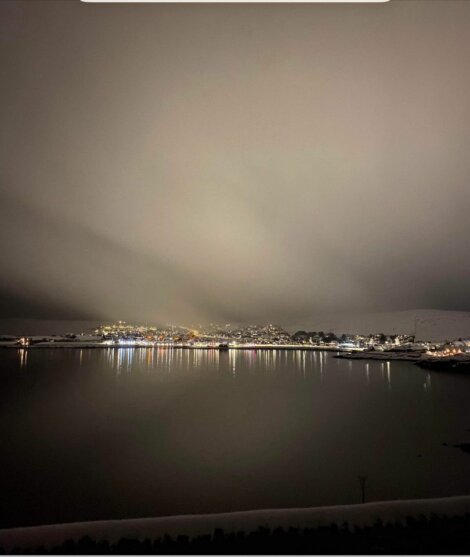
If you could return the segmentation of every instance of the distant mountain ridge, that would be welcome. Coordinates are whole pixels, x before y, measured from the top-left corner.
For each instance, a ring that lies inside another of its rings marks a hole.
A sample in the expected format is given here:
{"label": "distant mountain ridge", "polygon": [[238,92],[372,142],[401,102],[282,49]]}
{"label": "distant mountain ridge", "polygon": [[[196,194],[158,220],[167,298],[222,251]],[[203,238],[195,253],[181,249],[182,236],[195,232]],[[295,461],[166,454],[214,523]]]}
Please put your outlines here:
{"label": "distant mountain ridge", "polygon": [[[415,335],[416,340],[445,341],[461,338],[470,338],[470,312],[420,309],[403,311],[336,314],[324,314],[315,316],[312,320],[295,326],[285,327],[291,334],[299,330],[331,332],[338,334],[372,334],[383,333],[387,335],[398,334],[404,334]],[[0,319],[0,334],[23,335],[58,334],[90,332],[101,324],[97,321],[49,320],[30,319]]]}
{"label": "distant mountain ridge", "polygon": [[330,332],[337,334],[360,334],[383,333],[387,335],[396,334],[406,334],[415,335],[416,340],[445,341],[460,338],[470,338],[470,312],[422,309],[402,311],[361,313],[353,314],[333,314],[318,316],[308,324],[308,330]]}

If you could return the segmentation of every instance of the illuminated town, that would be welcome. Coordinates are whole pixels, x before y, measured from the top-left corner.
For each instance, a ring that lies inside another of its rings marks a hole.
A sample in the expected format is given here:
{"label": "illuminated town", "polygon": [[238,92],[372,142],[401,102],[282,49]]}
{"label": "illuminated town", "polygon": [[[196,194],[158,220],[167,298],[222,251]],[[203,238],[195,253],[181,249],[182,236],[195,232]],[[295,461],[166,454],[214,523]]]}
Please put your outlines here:
{"label": "illuminated town", "polygon": [[267,350],[271,349],[292,350],[318,350],[335,352],[338,358],[363,360],[368,359],[387,361],[392,360],[407,360],[426,367],[439,368],[443,365],[463,368],[470,365],[470,339],[457,339],[445,342],[430,342],[416,339],[413,335],[387,335],[380,333],[365,335],[299,331],[292,334],[275,324],[238,326],[227,324],[222,326],[217,324],[190,326],[172,325],[161,326],[139,325],[130,324],[124,321],[118,321],[111,324],[103,324],[92,331],[75,334],[19,337],[7,336],[0,337],[0,348],[124,348],[147,349],[151,348],[215,350]]}

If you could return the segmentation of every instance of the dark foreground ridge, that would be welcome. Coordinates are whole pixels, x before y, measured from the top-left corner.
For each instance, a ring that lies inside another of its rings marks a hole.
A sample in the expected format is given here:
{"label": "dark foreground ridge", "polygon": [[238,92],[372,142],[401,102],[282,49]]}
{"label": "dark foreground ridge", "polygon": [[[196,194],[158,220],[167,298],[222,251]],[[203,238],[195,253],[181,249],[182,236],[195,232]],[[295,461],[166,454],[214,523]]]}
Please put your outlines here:
{"label": "dark foreground ridge", "polygon": [[227,533],[220,529],[215,530],[212,535],[197,536],[193,538],[183,535],[173,538],[167,536],[154,540],[148,539],[142,540],[121,538],[116,544],[105,541],[94,541],[87,536],[77,541],[67,540],[62,544],[47,550],[43,547],[22,551],[13,549],[9,554],[65,554],[69,555],[90,554],[153,554],[157,555],[198,554],[470,554],[470,513],[466,515],[452,518],[434,515],[429,518],[422,516],[418,518],[407,517],[404,523],[384,524],[379,520],[373,525],[351,529],[347,523],[340,527],[334,525],[304,529],[291,528],[287,529],[277,528],[273,530],[261,527],[247,535],[243,532]]}

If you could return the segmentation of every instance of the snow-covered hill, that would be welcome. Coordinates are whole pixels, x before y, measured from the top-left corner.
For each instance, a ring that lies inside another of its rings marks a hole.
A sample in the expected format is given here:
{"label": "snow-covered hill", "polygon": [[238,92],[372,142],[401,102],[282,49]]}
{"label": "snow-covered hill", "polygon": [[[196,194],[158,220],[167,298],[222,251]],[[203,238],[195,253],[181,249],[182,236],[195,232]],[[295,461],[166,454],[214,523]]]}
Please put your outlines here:
{"label": "snow-covered hill", "polygon": [[[345,314],[327,314],[315,315],[312,319],[297,325],[286,327],[291,333],[300,330],[364,334],[376,333],[393,334],[414,334],[417,340],[443,341],[461,338],[470,338],[470,312],[435,310],[410,310],[405,311]],[[100,323],[96,321],[60,321],[29,319],[0,319],[0,335],[62,335],[70,333],[92,332]]]}
{"label": "snow-covered hill", "polygon": [[369,334],[373,333],[396,334],[415,334],[417,340],[443,341],[461,338],[470,338],[470,312],[435,310],[411,310],[405,311],[347,314],[333,314],[316,316],[308,324],[308,330],[341,333]]}

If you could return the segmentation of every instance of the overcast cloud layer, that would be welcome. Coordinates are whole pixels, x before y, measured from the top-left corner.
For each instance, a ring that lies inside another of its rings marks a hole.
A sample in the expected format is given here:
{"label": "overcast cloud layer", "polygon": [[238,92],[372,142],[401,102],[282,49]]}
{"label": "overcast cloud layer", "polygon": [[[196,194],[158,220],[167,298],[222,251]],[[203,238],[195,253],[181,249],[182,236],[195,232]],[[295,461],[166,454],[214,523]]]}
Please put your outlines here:
{"label": "overcast cloud layer", "polygon": [[6,0],[0,3],[1,79],[0,176],[0,223],[2,258],[0,305],[2,317],[82,318],[164,321],[276,321],[282,324],[305,322],[318,312],[400,310],[422,307],[470,310],[470,261],[468,257],[470,194],[469,120],[470,116],[470,2],[406,0],[374,5],[158,5],[95,5],[76,1]]}

